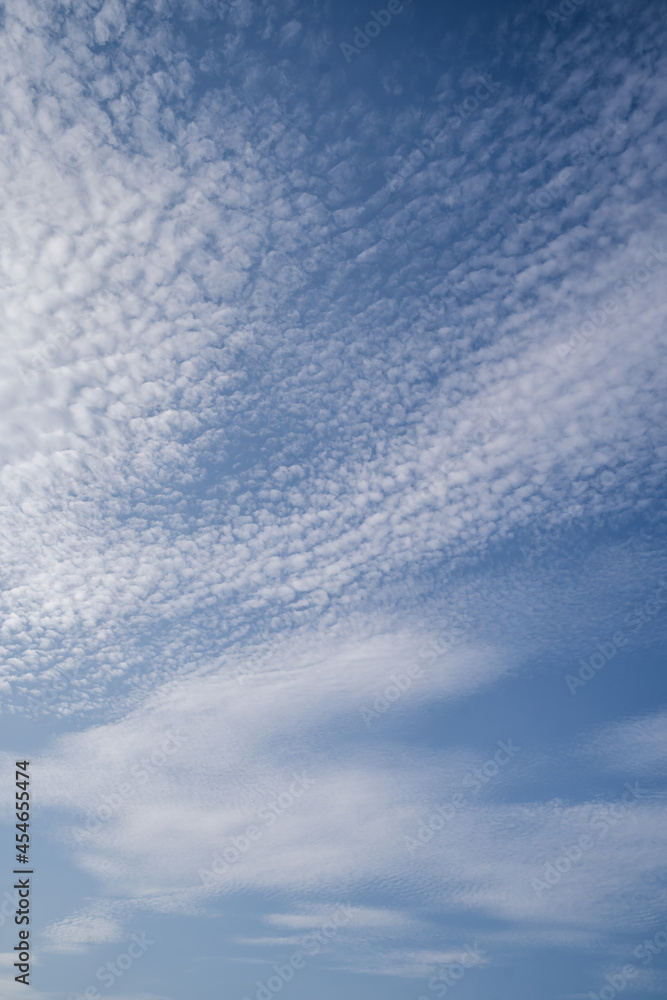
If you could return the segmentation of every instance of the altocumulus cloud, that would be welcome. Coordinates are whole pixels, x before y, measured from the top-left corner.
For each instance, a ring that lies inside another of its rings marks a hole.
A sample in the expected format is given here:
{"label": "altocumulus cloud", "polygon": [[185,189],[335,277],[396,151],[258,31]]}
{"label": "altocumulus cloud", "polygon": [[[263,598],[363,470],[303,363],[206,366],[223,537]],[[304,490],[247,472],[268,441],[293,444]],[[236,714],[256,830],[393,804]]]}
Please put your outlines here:
{"label": "altocumulus cloud", "polygon": [[[479,943],[478,984],[508,947],[594,949],[620,926],[638,929],[657,915],[657,848],[665,826],[665,796],[653,785],[548,892],[534,893],[530,881],[589,830],[592,818],[620,811],[625,782],[645,781],[662,759],[664,724],[626,679],[633,719],[615,719],[567,749],[553,727],[532,748],[499,717],[497,731],[442,726],[440,714],[487,697],[526,700],[521,720],[559,708],[548,684],[616,634],[623,615],[666,570],[657,528],[665,471],[664,272],[645,265],[664,256],[665,31],[658,6],[586,3],[551,31],[541,10],[502,14],[487,40],[483,64],[444,29],[424,66],[401,41],[426,16],[415,3],[354,19],[292,4],[283,16],[268,3],[31,5],[9,0],[0,37],[3,205],[0,215],[0,298],[9,336],[0,362],[3,612],[0,621],[0,698],[4,711],[49,714],[55,739],[33,755],[35,789],[58,851],[96,886],[86,903],[71,896],[43,933],[45,956],[121,950],[139,915],[193,920],[229,912],[239,898],[256,900],[285,948],[342,904],[354,914],[326,950],[339,970],[428,981]],[[523,752],[457,809],[444,831],[408,857],[403,842],[510,737]],[[296,772],[313,783],[213,882],[197,876],[293,783]],[[532,531],[572,532],[575,523],[588,545],[522,563],[516,553]],[[359,724],[359,706],[393,677],[416,677],[420,677],[371,728]],[[117,791],[172,731],[184,734],[183,746],[153,771],[140,796]],[[585,692],[602,700],[622,676],[626,646]],[[666,633],[657,613],[636,638],[635,654],[648,656]],[[74,832],[112,795],[116,806],[80,843]],[[536,197],[574,161],[565,188],[545,205]],[[562,794],[553,764],[566,758],[580,769]],[[623,126],[602,151],[594,139],[609,119]],[[349,58],[335,47],[356,32],[368,42]],[[485,930],[467,939],[458,931],[463,913]],[[649,538],[629,530],[644,515]],[[6,781],[14,758],[1,757]]]}

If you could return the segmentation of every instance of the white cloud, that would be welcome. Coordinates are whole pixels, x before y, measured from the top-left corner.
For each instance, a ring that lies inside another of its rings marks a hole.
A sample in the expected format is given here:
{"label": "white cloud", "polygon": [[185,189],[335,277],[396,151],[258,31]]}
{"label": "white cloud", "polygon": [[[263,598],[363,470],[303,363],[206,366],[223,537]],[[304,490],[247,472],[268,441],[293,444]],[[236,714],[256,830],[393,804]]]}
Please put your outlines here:
{"label": "white cloud", "polygon": [[[538,93],[504,75],[498,94],[461,128],[453,127],[399,192],[372,189],[368,168],[393,169],[475,83],[471,71],[443,76],[423,116],[404,99],[401,114],[376,108],[363,93],[332,111],[335,74],[323,73],[299,99],[244,43],[251,32],[319,59],[327,49],[306,17],[277,23],[268,6],[229,3],[222,52],[189,53],[166,15],[155,32],[140,27],[136,7],[109,0],[96,13],[75,6],[54,31],[27,4],[11,0],[0,42],[7,141],[0,158],[6,200],[0,219],[0,298],[9,338],[0,366],[4,410],[0,418],[4,608],[0,626],[2,705],[21,712],[29,699],[65,717],[96,712],[96,725],[60,738],[41,757],[34,784],[63,841],[119,908],[97,905],[51,924],[46,941],[62,955],[121,938],[124,917],[134,908],[198,914],[225,892],[281,890],[295,898],[295,911],[272,915],[273,926],[297,929],[323,913],[319,903],[389,878],[396,909],[353,908],[364,942],[408,934],[426,903],[447,917],[465,912],[519,924],[515,940],[574,944],[657,913],[656,861],[665,818],[662,799],[640,804],[550,889],[537,894],[530,883],[589,827],[595,805],[477,799],[413,858],[403,842],[485,751],[394,751],[389,724],[370,751],[358,710],[426,648],[423,676],[397,701],[386,721],[499,684],[537,651],[561,652],[588,636],[592,617],[614,618],[619,602],[661,558],[613,543],[592,554],[584,574],[566,587],[551,567],[465,576],[471,565],[530,531],[620,524],[661,496],[665,478],[664,270],[645,268],[661,254],[665,203],[657,196],[663,162],[664,34],[642,9],[614,47],[613,68],[604,62],[608,34],[584,29],[558,41],[534,39]],[[663,719],[657,716],[612,730],[595,745],[611,766],[663,767]],[[511,218],[567,167],[579,142],[588,146],[610,114],[624,127],[597,153],[572,166],[560,196],[516,230]],[[418,975],[457,949],[397,947],[378,958],[376,973]],[[415,580],[435,565],[444,577],[443,595],[425,610]],[[547,627],[561,598],[571,632],[552,641]],[[231,84],[204,91],[201,78],[224,63]],[[176,755],[161,749],[173,730],[186,736]],[[615,3],[600,11],[601,24],[626,13]],[[303,771],[313,784],[298,795],[289,790]],[[223,868],[215,882],[202,884],[199,869]]]}
{"label": "white cloud", "polygon": [[663,711],[650,715],[626,720],[606,726],[588,745],[588,750],[600,765],[618,772],[645,775],[654,780],[665,774],[667,770],[667,712]]}
{"label": "white cloud", "polygon": [[78,954],[86,951],[87,946],[121,941],[123,937],[122,925],[115,919],[106,914],[98,912],[81,912],[50,925],[44,933],[49,951],[64,954]]}
{"label": "white cloud", "polygon": [[[23,983],[16,983],[12,975],[12,978],[0,975],[0,988],[2,991],[2,996],[8,1000],[16,1000],[26,994],[23,988]],[[35,990],[31,985],[31,996],[36,1000],[53,1000],[55,994],[50,991]]]}
{"label": "white cloud", "polygon": [[[646,52],[619,54],[619,89],[597,94],[597,120],[614,113],[627,127],[622,140],[586,162],[571,182],[572,201],[547,209],[517,234],[502,207],[538,183],[548,155],[563,160],[591,127],[570,116],[563,136],[562,103],[600,42],[564,48],[575,61],[545,65],[544,130],[535,134],[522,97],[506,84],[466,134],[453,131],[422,171],[373,218],[350,186],[344,207],[332,211],[330,195],[289,189],[268,144],[244,145],[252,111],[225,93],[208,94],[190,121],[179,110],[195,74],[167,28],[151,42],[166,64],[160,76],[150,75],[137,31],[121,31],[128,14],[116,1],[105,4],[83,32],[68,22],[58,47],[44,32],[30,34],[34,58],[25,69],[4,39],[20,145],[8,150],[7,283],[1,291],[15,346],[2,363],[8,407],[4,434],[7,609],[3,628],[4,682],[12,685],[9,701],[20,706],[32,679],[59,663],[77,677],[56,702],[64,713],[100,708],[110,683],[142,673],[146,685],[190,666],[189,652],[210,653],[212,628],[238,638],[257,617],[283,631],[306,619],[346,617],[351,603],[375,600],[378,584],[443,552],[453,564],[532,525],[621,515],[660,483],[665,458],[646,434],[645,413],[659,423],[663,390],[659,351],[662,272],[620,296],[613,283],[633,275],[662,235],[658,216],[643,224],[655,194],[647,184],[619,203],[618,190],[636,177],[637,156],[653,161],[660,75],[637,76],[634,60],[660,60],[658,39],[648,38]],[[304,153],[296,124],[280,139],[285,165],[305,158],[321,178],[340,168],[351,182],[362,163],[363,141],[356,135]],[[482,238],[471,217],[455,262],[431,178],[446,165],[455,203],[501,227]],[[575,351],[561,359],[555,350],[611,293],[619,309]],[[66,128],[49,97],[35,109],[21,97],[33,83],[76,103],[75,124]],[[85,45],[114,35],[123,55],[113,62]],[[601,478],[618,451],[631,456],[608,490]],[[13,33],[23,38],[27,10],[14,3],[7,10]],[[330,284],[313,294],[319,253],[327,254]],[[230,125],[223,157],[213,122],[223,119]],[[82,97],[84,73],[92,74],[98,94]],[[459,137],[469,146],[468,157],[450,156]],[[497,124],[498,115],[517,126],[514,139]],[[437,267],[425,266],[434,244],[442,248]],[[535,157],[539,166],[521,173],[515,164]],[[616,241],[608,239],[611,207],[616,214]],[[412,128],[407,115],[399,125],[407,142]],[[408,263],[398,253],[404,244],[414,248]],[[379,265],[392,279],[376,285]],[[430,205],[430,222],[416,223]]]}
{"label": "white cloud", "polygon": [[[267,916],[276,928],[300,930],[321,922],[332,907],[349,901],[355,909],[350,927],[371,935],[403,938],[418,917],[411,899],[444,915],[466,912],[520,924],[527,939],[550,932],[604,932],[622,918],[629,928],[637,927],[662,905],[654,884],[666,806],[654,795],[624,804],[619,795],[567,807],[557,802],[498,802],[483,789],[472,793],[462,778],[490,755],[482,753],[402,751],[400,762],[348,738],[347,700],[332,682],[345,686],[340,666],[331,675],[331,696],[322,701],[328,675],[319,663],[320,686],[315,688],[313,673],[273,668],[252,689],[211,677],[173,684],[123,721],[63,737],[33,766],[41,802],[59,812],[58,835],[77,846],[78,863],[130,911],[143,909],[184,914],[202,912],[207,900],[241,890],[284,890],[298,900],[324,896],[331,902]],[[134,766],[149,759],[169,728],[178,732],[192,718],[198,719],[170,760],[161,762],[137,795],[125,792]],[[117,924],[85,916],[66,921],[48,933],[61,950],[117,931]],[[400,905],[390,911],[359,906],[354,899],[360,886],[387,877],[396,883]],[[426,844],[414,844],[437,806],[463,790],[464,802]],[[526,773],[520,757],[495,779],[506,792]],[[76,834],[102,802],[112,806],[82,841]],[[545,881],[545,872],[556,863],[568,870],[552,886]],[[573,862],[565,860],[583,835],[591,841]],[[291,743],[277,757],[272,749],[287,729]],[[76,804],[68,800],[74,774],[78,788]]]}
{"label": "white cloud", "polygon": [[[393,928],[405,929],[410,923],[404,914],[392,910],[355,906],[346,908],[345,913],[346,918],[345,925],[350,927]],[[298,929],[310,929],[325,923],[331,919],[331,910],[314,909],[306,913],[288,914],[268,914],[265,918],[267,922],[279,927]]]}
{"label": "white cloud", "polygon": [[467,948],[444,951],[435,951],[421,950],[413,951],[397,949],[389,950],[382,954],[365,955],[360,965],[348,967],[350,971],[365,973],[371,975],[395,976],[416,979],[427,979],[455,963],[462,965],[467,970],[485,966],[488,962],[484,950],[476,942]]}

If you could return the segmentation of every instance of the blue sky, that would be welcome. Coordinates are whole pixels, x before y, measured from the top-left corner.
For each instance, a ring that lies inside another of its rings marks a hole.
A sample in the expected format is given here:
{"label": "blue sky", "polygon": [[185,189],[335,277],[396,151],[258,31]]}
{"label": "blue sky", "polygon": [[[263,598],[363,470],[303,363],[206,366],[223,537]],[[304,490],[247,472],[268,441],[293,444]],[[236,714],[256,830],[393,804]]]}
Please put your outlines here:
{"label": "blue sky", "polygon": [[[665,361],[667,25],[660,2],[401,4],[214,2],[9,2],[0,31],[2,390],[0,673],[3,901],[13,885],[13,761],[31,759],[33,804],[33,997],[37,1000],[311,1000],[369,1000],[573,1000],[663,996],[667,989],[667,889],[664,876],[667,775],[665,481],[667,458]],[[24,996],[12,973],[15,927],[0,903],[0,1000]]]}

